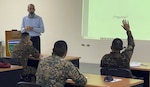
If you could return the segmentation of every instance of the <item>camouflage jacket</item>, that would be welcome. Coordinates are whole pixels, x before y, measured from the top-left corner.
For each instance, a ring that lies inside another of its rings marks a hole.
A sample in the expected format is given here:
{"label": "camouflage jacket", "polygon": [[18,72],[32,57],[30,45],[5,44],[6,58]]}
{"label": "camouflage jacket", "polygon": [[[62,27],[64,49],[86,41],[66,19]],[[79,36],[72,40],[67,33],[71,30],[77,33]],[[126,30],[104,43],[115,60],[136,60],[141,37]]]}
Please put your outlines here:
{"label": "camouflage jacket", "polygon": [[101,60],[100,66],[103,67],[110,67],[125,68],[129,68],[130,59],[131,59],[134,49],[135,44],[133,38],[132,33],[131,35],[131,31],[129,31],[127,32],[128,38],[128,45],[126,49],[124,51],[120,52],[110,52],[110,53],[103,56]]}
{"label": "camouflage jacket", "polygon": [[78,85],[85,85],[87,81],[87,80],[84,75],[82,75],[74,65],[69,61],[65,60],[62,58],[58,56],[54,55],[51,56],[47,58],[43,58],[45,59],[40,60],[36,74],[36,83],[40,83],[51,87],[64,87],[65,84],[67,79],[71,79]]}
{"label": "camouflage jacket", "polygon": [[19,65],[23,66],[23,75],[30,74],[35,74],[36,71],[37,70],[32,67],[27,66],[28,59],[30,55],[31,55],[36,58],[39,58],[39,54],[40,55],[38,51],[39,50],[36,50],[33,46],[25,44],[25,42],[21,41],[21,42],[15,45],[12,50],[11,55],[12,58],[18,58],[19,60]]}

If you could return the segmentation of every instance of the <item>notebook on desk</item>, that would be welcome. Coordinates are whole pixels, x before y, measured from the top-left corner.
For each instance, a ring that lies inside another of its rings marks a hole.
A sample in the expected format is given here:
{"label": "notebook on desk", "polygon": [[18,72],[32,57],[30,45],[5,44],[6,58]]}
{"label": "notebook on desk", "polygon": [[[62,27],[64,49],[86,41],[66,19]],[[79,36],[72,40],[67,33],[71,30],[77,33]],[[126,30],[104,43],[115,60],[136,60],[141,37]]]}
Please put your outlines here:
{"label": "notebook on desk", "polygon": [[130,62],[130,67],[137,67],[141,66],[141,62]]}

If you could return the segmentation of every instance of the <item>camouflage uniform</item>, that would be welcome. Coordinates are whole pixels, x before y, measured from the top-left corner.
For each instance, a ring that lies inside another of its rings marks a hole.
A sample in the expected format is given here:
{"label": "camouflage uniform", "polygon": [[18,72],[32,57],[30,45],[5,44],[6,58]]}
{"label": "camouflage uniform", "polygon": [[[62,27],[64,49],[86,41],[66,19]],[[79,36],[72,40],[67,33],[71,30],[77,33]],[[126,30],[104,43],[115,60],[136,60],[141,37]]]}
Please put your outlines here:
{"label": "camouflage uniform", "polygon": [[65,84],[67,79],[71,79],[78,85],[85,85],[87,81],[87,80],[78,70],[72,63],[58,56],[54,55],[51,56],[47,58],[43,58],[45,59],[40,60],[36,74],[36,83],[39,83],[44,84],[51,87],[64,87]]}
{"label": "camouflage uniform", "polygon": [[110,54],[108,54],[104,55],[101,61],[101,62],[100,66],[103,67],[114,67],[125,68],[129,68],[131,56],[132,56],[135,44],[134,43],[133,37],[131,33],[131,31],[127,31],[128,39],[128,45],[126,49],[124,51],[120,52],[110,52]]}
{"label": "camouflage uniform", "polygon": [[35,68],[28,66],[27,65],[28,59],[30,55],[31,55],[36,58],[39,58],[39,54],[40,55],[38,51],[32,46],[31,45],[27,45],[25,42],[21,41],[21,42],[15,45],[12,51],[11,56],[13,58],[18,58],[19,60],[19,65],[23,66],[23,75],[22,73],[23,76],[29,74],[35,74],[36,70]]}

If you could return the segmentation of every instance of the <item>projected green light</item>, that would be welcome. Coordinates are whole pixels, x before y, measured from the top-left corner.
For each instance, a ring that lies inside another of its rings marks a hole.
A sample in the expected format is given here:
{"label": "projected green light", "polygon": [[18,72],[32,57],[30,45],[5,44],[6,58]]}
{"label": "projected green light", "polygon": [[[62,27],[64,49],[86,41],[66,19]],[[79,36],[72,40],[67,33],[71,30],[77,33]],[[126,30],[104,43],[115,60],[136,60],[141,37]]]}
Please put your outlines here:
{"label": "projected green light", "polygon": [[150,9],[149,11],[150,5],[149,6],[150,2],[149,0],[83,0],[82,24],[82,36],[87,39],[107,39],[119,37],[123,39],[127,39],[126,34],[122,27],[121,26],[122,22],[121,24],[122,19],[126,19],[129,20],[130,26],[135,40],[150,40]]}

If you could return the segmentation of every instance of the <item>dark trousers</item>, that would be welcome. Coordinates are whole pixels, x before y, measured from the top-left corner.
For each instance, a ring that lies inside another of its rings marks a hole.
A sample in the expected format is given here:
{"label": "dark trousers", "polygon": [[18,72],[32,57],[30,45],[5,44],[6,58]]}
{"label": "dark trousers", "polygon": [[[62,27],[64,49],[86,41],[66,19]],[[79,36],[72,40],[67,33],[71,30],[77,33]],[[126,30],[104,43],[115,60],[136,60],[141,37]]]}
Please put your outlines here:
{"label": "dark trousers", "polygon": [[31,37],[31,41],[33,42],[33,46],[40,52],[38,53],[41,53],[40,42],[40,36],[34,36],[36,37]]}

